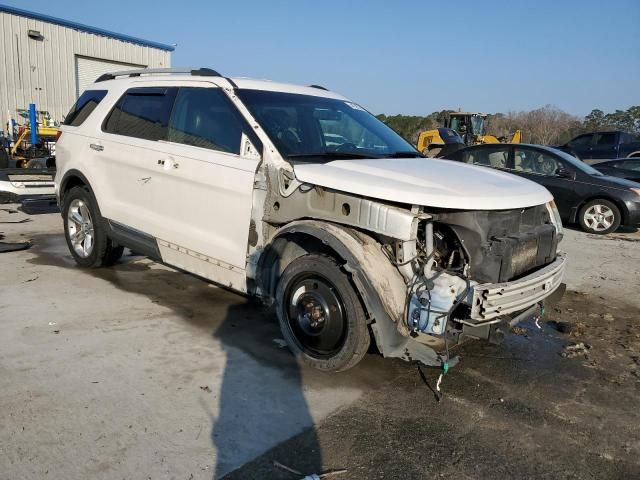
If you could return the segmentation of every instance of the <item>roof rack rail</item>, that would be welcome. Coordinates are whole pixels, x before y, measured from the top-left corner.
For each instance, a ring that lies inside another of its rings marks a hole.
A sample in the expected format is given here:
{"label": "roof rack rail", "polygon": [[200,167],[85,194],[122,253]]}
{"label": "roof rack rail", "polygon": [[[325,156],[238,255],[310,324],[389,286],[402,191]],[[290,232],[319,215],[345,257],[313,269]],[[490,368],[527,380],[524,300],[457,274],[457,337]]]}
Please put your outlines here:
{"label": "roof rack rail", "polygon": [[310,85],[309,86],[309,87],[323,90],[328,91],[328,89],[322,86],[314,84]]}
{"label": "roof rack rail", "polygon": [[215,70],[208,68],[201,68],[197,69],[189,68],[149,68],[147,69],[126,70],[102,74],[96,81],[95,83],[109,80],[113,80],[117,77],[129,76],[127,77],[137,77],[141,75],[154,74],[189,74],[193,76],[223,76]]}

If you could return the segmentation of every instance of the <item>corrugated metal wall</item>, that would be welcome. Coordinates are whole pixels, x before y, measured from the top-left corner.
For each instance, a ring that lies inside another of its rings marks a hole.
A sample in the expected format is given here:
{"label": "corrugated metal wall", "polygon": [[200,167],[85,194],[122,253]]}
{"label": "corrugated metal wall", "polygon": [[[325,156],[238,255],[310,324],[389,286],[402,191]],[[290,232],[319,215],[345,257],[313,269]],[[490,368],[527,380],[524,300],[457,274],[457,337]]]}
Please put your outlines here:
{"label": "corrugated metal wall", "polygon": [[[38,110],[48,111],[54,120],[61,121],[77,98],[76,91],[76,56],[80,56],[107,60],[124,64],[124,69],[128,68],[126,64],[143,65],[151,68],[170,67],[170,56],[171,52],[118,40],[4,12],[0,12],[0,117],[2,121],[0,130],[4,130],[8,109],[16,119],[18,109],[27,109],[30,103],[36,103]],[[29,29],[39,31],[44,38],[40,41],[29,38],[27,33]]]}

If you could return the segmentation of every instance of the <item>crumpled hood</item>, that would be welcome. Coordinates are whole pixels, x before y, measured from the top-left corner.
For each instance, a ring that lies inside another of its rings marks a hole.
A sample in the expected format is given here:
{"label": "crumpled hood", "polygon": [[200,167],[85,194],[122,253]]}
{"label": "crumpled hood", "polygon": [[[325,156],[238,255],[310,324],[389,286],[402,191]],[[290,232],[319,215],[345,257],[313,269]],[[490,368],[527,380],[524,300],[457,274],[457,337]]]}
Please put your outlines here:
{"label": "crumpled hood", "polygon": [[453,161],[427,158],[410,158],[406,159],[374,159],[338,160],[322,164],[311,164],[299,163],[294,166],[296,177],[302,182],[373,198],[414,205],[456,209],[493,210],[521,208],[544,204],[553,198],[549,191],[535,183],[520,177],[488,168]]}

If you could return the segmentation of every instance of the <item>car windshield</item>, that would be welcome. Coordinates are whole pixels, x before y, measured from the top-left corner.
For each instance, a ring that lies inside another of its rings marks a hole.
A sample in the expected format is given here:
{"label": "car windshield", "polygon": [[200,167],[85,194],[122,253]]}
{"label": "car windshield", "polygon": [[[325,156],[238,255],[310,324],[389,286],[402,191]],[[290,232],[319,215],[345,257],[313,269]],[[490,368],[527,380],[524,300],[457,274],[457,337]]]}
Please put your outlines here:
{"label": "car windshield", "polygon": [[254,117],[260,124],[283,157],[295,161],[320,163],[338,159],[421,157],[415,148],[387,126],[357,104],[345,100],[308,95],[245,89],[240,89],[236,93]]}
{"label": "car windshield", "polygon": [[588,165],[579,159],[563,151],[556,149],[550,148],[554,153],[560,157],[565,161],[585,173],[592,175],[599,176],[604,176],[601,172]]}

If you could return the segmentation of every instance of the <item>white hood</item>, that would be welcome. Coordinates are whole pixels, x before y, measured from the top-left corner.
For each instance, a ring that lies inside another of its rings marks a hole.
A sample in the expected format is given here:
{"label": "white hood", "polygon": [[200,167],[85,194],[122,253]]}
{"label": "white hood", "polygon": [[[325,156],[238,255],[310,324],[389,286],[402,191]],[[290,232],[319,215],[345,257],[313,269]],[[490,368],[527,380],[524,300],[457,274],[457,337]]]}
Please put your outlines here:
{"label": "white hood", "polygon": [[425,158],[410,158],[408,159],[370,159],[338,160],[323,164],[296,164],[294,168],[296,177],[302,182],[373,198],[414,205],[456,209],[493,210],[521,208],[544,204],[554,198],[545,188],[531,181],[486,167],[475,166],[453,161]]}

